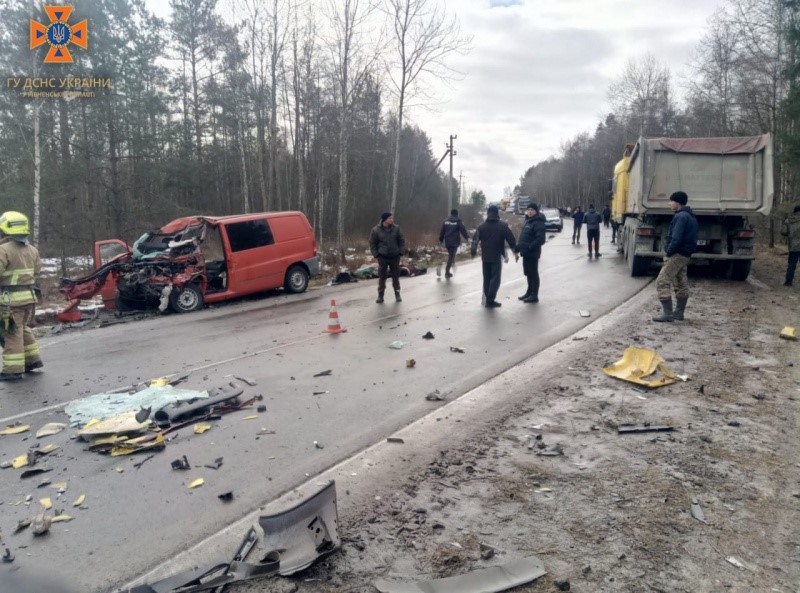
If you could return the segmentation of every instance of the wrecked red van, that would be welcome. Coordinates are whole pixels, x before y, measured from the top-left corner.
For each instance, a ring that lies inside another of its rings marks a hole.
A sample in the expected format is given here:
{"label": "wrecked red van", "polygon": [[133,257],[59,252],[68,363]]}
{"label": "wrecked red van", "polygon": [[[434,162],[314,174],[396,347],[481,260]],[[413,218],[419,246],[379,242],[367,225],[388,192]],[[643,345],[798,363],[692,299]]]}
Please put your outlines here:
{"label": "wrecked red van", "polygon": [[302,293],[307,289],[309,278],[319,274],[320,260],[312,227],[302,212],[289,211],[227,216],[195,216],[176,219],[158,230],[145,233],[131,246],[117,239],[96,242],[94,250],[95,272],[75,280],[61,279],[59,287],[61,294],[73,301],[90,298],[100,292],[106,308],[124,311],[157,308],[162,311],[169,307],[178,312],[188,312],[202,308],[205,303],[215,303],[281,287],[292,293]]}

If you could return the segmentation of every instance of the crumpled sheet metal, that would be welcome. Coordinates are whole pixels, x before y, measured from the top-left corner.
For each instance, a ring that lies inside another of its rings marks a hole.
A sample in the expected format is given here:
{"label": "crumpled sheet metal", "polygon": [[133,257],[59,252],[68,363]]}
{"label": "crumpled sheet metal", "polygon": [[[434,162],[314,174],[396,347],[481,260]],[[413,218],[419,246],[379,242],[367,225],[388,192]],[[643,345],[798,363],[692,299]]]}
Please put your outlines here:
{"label": "crumpled sheet metal", "polygon": [[208,391],[203,391],[176,388],[170,385],[164,386],[149,386],[135,393],[121,392],[109,392],[92,395],[69,403],[65,407],[65,411],[70,418],[70,426],[74,428],[82,427],[93,418],[101,420],[117,416],[124,413],[150,407],[154,410],[159,410],[172,403],[180,401],[187,401],[209,397]]}
{"label": "crumpled sheet metal", "polygon": [[504,565],[491,567],[437,580],[412,582],[408,583],[389,581],[380,579],[373,584],[381,593],[495,593],[507,590],[530,582],[546,574],[542,561],[535,557],[529,557],[513,561]]}
{"label": "crumpled sheet metal", "polygon": [[[651,388],[656,388],[677,382],[677,376],[670,370],[662,356],[654,350],[629,346],[625,350],[621,359],[610,366],[603,369],[605,373],[610,376]],[[661,371],[663,376],[647,379],[657,371]]]}
{"label": "crumpled sheet metal", "polygon": [[280,555],[280,565],[279,574],[284,576],[292,574],[309,566],[318,559],[340,548],[340,538],[338,532],[338,513],[336,499],[335,481],[331,481],[315,494],[284,511],[259,517],[259,523],[264,532],[263,545],[265,549],[278,551]]}

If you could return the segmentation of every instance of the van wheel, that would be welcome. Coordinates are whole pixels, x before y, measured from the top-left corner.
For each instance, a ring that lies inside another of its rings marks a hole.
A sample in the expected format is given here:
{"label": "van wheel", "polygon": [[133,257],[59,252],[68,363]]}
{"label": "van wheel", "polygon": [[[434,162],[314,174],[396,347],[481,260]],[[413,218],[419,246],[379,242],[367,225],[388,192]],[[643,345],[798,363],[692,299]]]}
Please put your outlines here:
{"label": "van wheel", "polygon": [[286,274],[285,284],[285,288],[288,292],[295,293],[301,293],[307,290],[309,279],[308,273],[301,265],[295,265],[290,267]]}
{"label": "van wheel", "polygon": [[202,292],[196,284],[187,284],[181,289],[173,289],[170,295],[169,299],[171,307],[176,313],[184,313],[198,310],[202,308],[204,304]]}

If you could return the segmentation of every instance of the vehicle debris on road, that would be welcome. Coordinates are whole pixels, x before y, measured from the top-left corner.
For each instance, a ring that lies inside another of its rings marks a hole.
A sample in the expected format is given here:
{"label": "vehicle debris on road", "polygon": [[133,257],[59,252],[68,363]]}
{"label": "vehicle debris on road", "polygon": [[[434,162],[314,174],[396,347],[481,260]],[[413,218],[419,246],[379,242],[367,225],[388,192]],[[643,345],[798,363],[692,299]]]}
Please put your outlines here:
{"label": "vehicle debris on road", "polygon": [[[676,382],[678,377],[670,370],[662,356],[655,351],[651,349],[628,346],[625,350],[621,359],[609,366],[603,369],[606,375],[651,388],[662,387]],[[651,379],[645,379],[653,374],[659,370],[663,376]]]}

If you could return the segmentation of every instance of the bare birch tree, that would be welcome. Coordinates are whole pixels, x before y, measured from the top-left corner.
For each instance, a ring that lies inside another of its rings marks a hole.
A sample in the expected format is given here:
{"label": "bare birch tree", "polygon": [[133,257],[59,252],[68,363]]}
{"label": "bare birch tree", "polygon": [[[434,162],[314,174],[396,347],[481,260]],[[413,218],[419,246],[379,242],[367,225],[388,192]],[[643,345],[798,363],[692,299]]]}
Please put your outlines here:
{"label": "bare birch tree", "polygon": [[621,76],[610,85],[608,96],[615,112],[623,115],[633,124],[638,125],[638,134],[643,135],[653,132],[661,132],[659,122],[661,114],[673,110],[670,97],[670,69],[658,61],[653,54],[648,53],[639,60],[632,59],[628,61]]}
{"label": "bare birch tree", "polygon": [[386,0],[386,10],[390,17],[394,35],[395,63],[388,68],[390,78],[398,97],[397,132],[395,140],[390,210],[396,210],[399,174],[401,138],[407,99],[416,95],[420,88],[419,83],[426,74],[442,79],[450,78],[456,73],[446,65],[446,59],[450,54],[465,52],[472,38],[460,37],[460,28],[456,18],[448,18],[444,8],[433,0]]}

